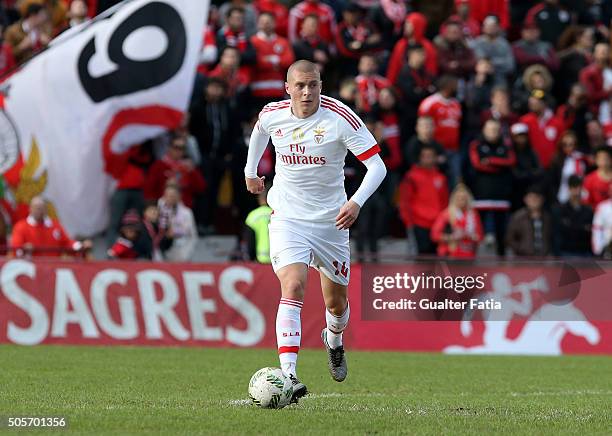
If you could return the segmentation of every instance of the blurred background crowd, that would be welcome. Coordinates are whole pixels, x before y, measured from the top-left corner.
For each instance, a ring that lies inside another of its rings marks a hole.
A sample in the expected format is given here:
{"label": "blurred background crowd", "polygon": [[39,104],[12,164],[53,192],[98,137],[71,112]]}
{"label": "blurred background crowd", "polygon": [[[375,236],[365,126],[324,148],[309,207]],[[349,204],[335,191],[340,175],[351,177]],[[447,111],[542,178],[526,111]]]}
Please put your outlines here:
{"label": "blurred background crowd", "polygon": [[[467,258],[482,255],[612,257],[612,62],[610,50],[612,2],[605,0],[327,0],[231,0],[223,2],[214,1],[202,42],[198,72],[190,108],[180,128],[137,146],[111,166],[118,185],[110,201],[110,222],[104,240],[106,256],[113,258],[142,258],[158,260],[191,260],[199,236],[234,235],[237,241],[228,258],[269,262],[266,237],[270,211],[263,196],[256,198],[245,191],[243,171],[250,133],[264,104],[285,98],[284,83],[286,69],[295,59],[308,59],[320,65],[324,93],[339,99],[360,115],[379,143],[389,174],[380,189],[364,206],[351,234],[357,261],[378,261],[384,240],[409,241],[406,253]],[[118,2],[100,0],[1,0],[0,21],[3,27],[0,55],[0,73],[4,74],[45,47],[54,37]],[[3,233],[18,255],[33,254],[36,243],[46,248],[62,225],[48,219],[43,200],[34,198],[28,218],[21,223],[4,222]],[[359,185],[365,169],[350,153],[346,160],[345,183],[349,198]],[[259,175],[273,180],[275,155],[271,144],[259,165]],[[74,242],[64,234],[62,246],[68,250],[89,248],[91,241]]]}

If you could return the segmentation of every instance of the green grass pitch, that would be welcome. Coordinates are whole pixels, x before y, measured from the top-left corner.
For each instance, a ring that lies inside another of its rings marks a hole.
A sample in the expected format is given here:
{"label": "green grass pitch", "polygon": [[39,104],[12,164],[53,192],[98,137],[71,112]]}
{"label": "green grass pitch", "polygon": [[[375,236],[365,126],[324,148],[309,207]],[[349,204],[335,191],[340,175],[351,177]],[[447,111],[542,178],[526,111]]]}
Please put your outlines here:
{"label": "green grass pitch", "polygon": [[[246,402],[249,377],[260,367],[278,365],[274,350],[256,350],[177,348],[41,346],[31,348],[3,345],[0,349],[0,416],[67,416],[71,434],[107,434],[116,436],[141,433],[154,434],[326,434],[542,434],[612,434],[612,358],[587,356],[559,357],[450,356],[438,354],[348,352],[349,376],[343,384],[332,381],[327,371],[325,353],[318,350],[301,350],[298,372],[312,394],[297,404],[281,410],[263,410]],[[3,434],[17,434],[21,432],[0,428]]]}

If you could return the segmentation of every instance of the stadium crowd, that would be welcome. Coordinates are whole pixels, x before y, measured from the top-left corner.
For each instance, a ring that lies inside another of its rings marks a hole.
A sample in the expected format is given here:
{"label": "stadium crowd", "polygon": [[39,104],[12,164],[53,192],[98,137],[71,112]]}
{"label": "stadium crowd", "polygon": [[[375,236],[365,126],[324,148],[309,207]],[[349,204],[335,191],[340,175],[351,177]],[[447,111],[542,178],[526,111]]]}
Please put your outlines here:
{"label": "stadium crowd", "polygon": [[[110,166],[119,186],[110,201],[111,218],[107,235],[109,257],[189,260],[198,234],[237,234],[243,242],[233,257],[262,259],[256,239],[269,212],[264,199],[251,197],[244,188],[243,172],[249,136],[264,103],[285,98],[284,83],[287,67],[298,58],[318,63],[323,81],[323,92],[344,102],[359,114],[378,141],[389,173],[383,185],[364,206],[352,233],[360,259],[377,260],[379,238],[389,235],[415,239],[419,254],[474,258],[481,243],[491,247],[500,256],[598,256],[612,259],[612,60],[610,51],[612,4],[609,0],[427,0],[305,0],[300,2],[279,0],[232,0],[213,3],[202,44],[198,74],[189,111],[179,129],[133,148]],[[55,36],[115,2],[75,0],[2,0],[0,18],[4,26],[0,55],[0,71],[2,75],[43,48]],[[349,197],[358,187],[365,169],[349,154],[346,161],[345,182]],[[271,144],[260,164],[258,174],[273,179],[275,156]]]}

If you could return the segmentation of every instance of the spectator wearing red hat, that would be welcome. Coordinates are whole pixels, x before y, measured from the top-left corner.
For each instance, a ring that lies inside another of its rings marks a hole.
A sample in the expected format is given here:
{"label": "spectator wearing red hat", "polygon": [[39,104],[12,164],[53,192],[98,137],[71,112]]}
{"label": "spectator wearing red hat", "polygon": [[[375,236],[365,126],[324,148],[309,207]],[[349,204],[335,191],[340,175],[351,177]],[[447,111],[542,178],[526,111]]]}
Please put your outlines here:
{"label": "spectator wearing red hat", "polygon": [[460,21],[448,20],[446,21],[441,34],[434,38],[434,44],[436,48],[438,56],[438,65],[440,74],[449,74],[467,80],[471,74],[473,74],[476,63],[476,59],[474,53],[466,44],[462,31]]}
{"label": "spectator wearing red hat", "polygon": [[478,60],[479,59],[487,58],[493,64],[497,84],[505,84],[509,75],[513,73],[515,69],[515,63],[511,47],[507,40],[502,36],[500,25],[499,18],[490,14],[484,19],[482,27],[482,35],[472,41],[471,46]]}
{"label": "spectator wearing red hat", "polygon": [[290,42],[294,43],[299,37],[299,31],[302,26],[302,22],[306,16],[313,14],[319,17],[320,38],[327,44],[333,44],[336,31],[336,21],[333,9],[328,5],[318,0],[304,0],[291,8],[289,14],[288,35]]}
{"label": "spectator wearing red hat", "polygon": [[425,145],[421,149],[418,164],[413,166],[405,175],[399,187],[399,206],[400,216],[407,230],[412,229],[416,238],[418,254],[435,254],[437,248],[431,239],[431,229],[437,217],[448,206],[448,186],[446,177],[436,167],[437,157],[435,148],[429,145]]}
{"label": "spectator wearing red hat", "polygon": [[438,87],[439,91],[423,100],[418,111],[419,116],[427,116],[432,118],[434,122],[435,128],[434,139],[444,147],[447,153],[449,168],[450,185],[453,186],[458,182],[461,174],[461,157],[459,153],[460,139],[460,131],[462,115],[462,109],[460,104],[455,97],[456,96],[458,81],[454,76],[442,76],[438,82]]}
{"label": "spectator wearing red hat", "polygon": [[531,143],[543,167],[548,168],[556,149],[557,142],[564,129],[563,122],[555,116],[548,105],[545,92],[539,89],[537,89],[531,92],[528,102],[530,112],[520,118],[520,122],[528,125],[530,143]]}
{"label": "spectator wearing red hat", "polygon": [[329,45],[320,38],[319,31],[319,19],[317,15],[312,14],[305,17],[302,22],[302,26],[300,30],[299,39],[295,40],[292,45],[296,59],[301,59],[308,60],[317,64],[320,72],[323,73],[330,59],[330,54]]}
{"label": "spectator wearing red hat", "polygon": [[343,20],[338,26],[335,40],[339,55],[343,60],[341,68],[345,74],[352,75],[356,72],[357,62],[361,55],[375,52],[382,48],[382,39],[380,34],[365,17],[365,10],[356,3],[350,3],[342,12]]}
{"label": "spectator wearing red hat", "polygon": [[437,61],[437,52],[434,45],[424,36],[427,25],[427,21],[424,15],[416,12],[407,15],[404,25],[404,35],[395,45],[392,52],[387,70],[387,77],[391,83],[396,83],[399,75],[406,61],[406,54],[408,47],[412,44],[418,44],[422,46],[425,52],[425,67],[428,73],[433,76],[437,75],[438,70]]}
{"label": "spectator wearing red hat", "polygon": [[87,240],[81,242],[72,240],[66,233],[62,225],[56,220],[50,218],[47,213],[47,206],[46,202],[42,197],[36,196],[30,202],[30,211],[27,218],[19,221],[15,224],[12,232],[10,244],[14,250],[16,256],[41,257],[57,257],[77,251],[87,250],[92,247],[91,241]]}
{"label": "spectator wearing red hat", "polygon": [[600,203],[609,197],[610,186],[612,185],[612,152],[609,147],[605,146],[596,150],[595,155],[595,160],[596,170],[591,172],[584,178],[584,188],[587,193],[587,203],[595,210]]}
{"label": "spectator wearing red hat", "polygon": [[285,97],[285,88],[284,84],[288,67],[292,64],[295,58],[292,48],[287,39],[278,36],[275,32],[275,19],[272,14],[264,12],[258,18],[258,31],[251,39],[251,43],[255,49],[257,54],[257,61],[253,69],[251,87],[252,95],[260,100],[260,102],[265,104],[273,100]]}
{"label": "spectator wearing red hat", "polygon": [[535,64],[543,64],[552,72],[556,71],[559,67],[559,60],[553,46],[549,43],[540,39],[540,29],[532,22],[527,22],[521,31],[521,39],[513,43],[512,48],[513,52],[519,71],[522,71],[529,66]]}
{"label": "spectator wearing red hat", "polygon": [[608,100],[612,95],[612,69],[610,66],[610,46],[606,43],[597,43],[594,49],[594,59],[592,63],[580,71],[579,79],[586,89],[591,111],[595,114],[600,114],[600,105],[604,106],[603,112],[610,110]]}
{"label": "spectator wearing red hat", "polygon": [[288,25],[289,11],[286,6],[277,0],[253,0],[253,6],[258,15],[265,12],[272,14],[275,18],[276,26],[275,32],[282,37],[288,37]]}
{"label": "spectator wearing red hat", "polygon": [[358,70],[359,74],[355,79],[358,93],[357,96],[357,107],[360,112],[370,112],[373,105],[377,102],[380,91],[384,88],[391,86],[391,83],[384,77],[377,74],[378,68],[378,63],[375,57],[370,54],[365,54],[359,59]]}
{"label": "spectator wearing red hat", "polygon": [[571,16],[568,10],[560,6],[559,0],[545,0],[534,6],[529,10],[525,19],[525,23],[534,23],[541,31],[541,38],[556,47],[557,43],[559,37],[570,24],[571,20]]}
{"label": "spectator wearing red hat", "polygon": [[109,250],[107,252],[107,256],[111,259],[120,259],[127,260],[141,258],[150,258],[150,253],[145,253],[142,249],[143,247],[139,246],[138,241],[141,230],[141,221],[139,213],[135,210],[130,210],[125,213],[121,220],[120,235]]}

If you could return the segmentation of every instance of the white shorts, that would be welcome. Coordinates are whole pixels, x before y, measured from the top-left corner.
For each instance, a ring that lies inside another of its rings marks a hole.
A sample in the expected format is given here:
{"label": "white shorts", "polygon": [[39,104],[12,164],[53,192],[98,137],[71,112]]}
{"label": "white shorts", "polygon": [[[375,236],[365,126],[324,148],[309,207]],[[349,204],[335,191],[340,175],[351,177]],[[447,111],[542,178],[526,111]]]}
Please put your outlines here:
{"label": "white shorts", "polygon": [[331,280],[342,285],[348,285],[350,276],[350,256],[349,229],[338,230],[333,222],[314,222],[291,219],[287,219],[272,215],[269,227],[270,249],[271,262],[275,273],[281,268],[293,263],[304,263],[321,271]]}

